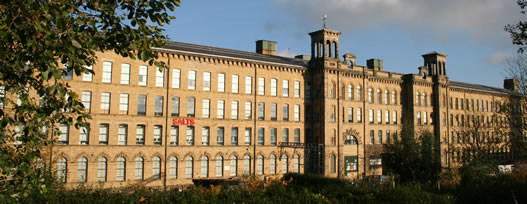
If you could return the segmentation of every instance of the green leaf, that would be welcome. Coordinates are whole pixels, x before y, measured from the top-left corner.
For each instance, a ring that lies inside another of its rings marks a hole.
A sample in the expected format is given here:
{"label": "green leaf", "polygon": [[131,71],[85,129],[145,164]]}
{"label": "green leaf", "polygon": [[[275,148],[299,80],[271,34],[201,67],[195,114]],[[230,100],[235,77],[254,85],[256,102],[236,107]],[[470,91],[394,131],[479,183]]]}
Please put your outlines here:
{"label": "green leaf", "polygon": [[79,43],[79,42],[74,39],[71,40],[73,46],[77,48],[82,48],[82,47]]}

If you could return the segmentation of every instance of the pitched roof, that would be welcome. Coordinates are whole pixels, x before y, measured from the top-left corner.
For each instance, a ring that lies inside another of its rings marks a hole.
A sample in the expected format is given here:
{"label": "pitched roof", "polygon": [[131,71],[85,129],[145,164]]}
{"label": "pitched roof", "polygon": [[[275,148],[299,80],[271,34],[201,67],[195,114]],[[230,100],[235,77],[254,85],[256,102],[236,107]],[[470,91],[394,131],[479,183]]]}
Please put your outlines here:
{"label": "pitched roof", "polygon": [[187,43],[177,42],[170,42],[162,48],[155,48],[155,49],[167,51],[176,51],[209,55],[240,59],[245,60],[257,61],[265,63],[278,64],[307,68],[308,64],[307,61],[301,59],[291,58],[273,55],[268,55],[251,52],[229,49],[207,46]]}
{"label": "pitched roof", "polygon": [[512,94],[516,95],[518,93],[514,93],[513,91],[507,89],[492,87],[483,85],[467,83],[463,82],[453,81],[449,81],[449,83],[450,87],[455,88],[467,89],[471,90],[487,92],[503,94]]}

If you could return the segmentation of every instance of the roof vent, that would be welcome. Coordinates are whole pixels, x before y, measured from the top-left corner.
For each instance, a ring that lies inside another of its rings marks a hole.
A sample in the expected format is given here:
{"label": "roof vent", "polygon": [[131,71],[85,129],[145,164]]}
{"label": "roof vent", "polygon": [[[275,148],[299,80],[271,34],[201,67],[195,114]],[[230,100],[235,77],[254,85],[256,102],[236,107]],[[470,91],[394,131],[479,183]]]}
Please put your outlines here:
{"label": "roof vent", "polygon": [[276,55],[276,45],[277,43],[273,41],[263,40],[259,40],[257,41],[256,42],[256,53],[270,55]]}

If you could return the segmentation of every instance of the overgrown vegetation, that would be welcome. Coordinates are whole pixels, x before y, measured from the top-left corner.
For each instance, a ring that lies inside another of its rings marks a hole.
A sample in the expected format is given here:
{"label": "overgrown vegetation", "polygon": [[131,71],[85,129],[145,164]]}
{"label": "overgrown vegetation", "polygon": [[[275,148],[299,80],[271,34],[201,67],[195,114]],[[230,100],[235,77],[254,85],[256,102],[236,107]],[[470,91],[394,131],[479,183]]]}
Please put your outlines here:
{"label": "overgrown vegetation", "polygon": [[280,180],[274,180],[265,184],[261,181],[249,179],[241,182],[240,185],[227,187],[221,186],[200,186],[181,191],[174,189],[164,192],[158,189],[147,188],[140,186],[134,186],[122,189],[79,188],[71,190],[58,189],[45,197],[38,196],[25,198],[22,202],[33,203],[175,203],[515,203],[527,203],[527,177],[523,174],[516,172],[515,174],[481,178],[486,182],[470,183],[463,183],[443,187],[442,191],[417,183],[408,183],[395,186],[390,184],[372,185],[358,181],[354,182],[314,175],[287,174]]}
{"label": "overgrown vegetation", "polygon": [[43,155],[44,146],[51,145],[59,134],[59,123],[77,127],[86,126],[86,120],[90,118],[76,93],[71,90],[67,82],[73,75],[94,74],[90,67],[96,60],[96,52],[113,52],[123,57],[138,59],[163,68],[165,63],[157,61],[157,55],[151,47],[162,47],[167,39],[161,27],[175,18],[167,13],[180,4],[179,0],[117,0],[113,1],[85,0],[70,1],[29,0],[25,1],[1,1],[0,8],[0,202],[16,202],[23,198],[52,191],[49,169],[43,163],[49,159]]}

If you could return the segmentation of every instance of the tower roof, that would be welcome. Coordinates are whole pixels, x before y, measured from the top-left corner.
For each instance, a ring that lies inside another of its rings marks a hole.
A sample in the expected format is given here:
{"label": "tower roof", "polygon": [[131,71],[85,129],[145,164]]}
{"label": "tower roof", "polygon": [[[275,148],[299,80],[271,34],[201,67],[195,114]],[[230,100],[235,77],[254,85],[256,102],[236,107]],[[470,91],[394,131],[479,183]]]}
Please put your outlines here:
{"label": "tower roof", "polygon": [[434,55],[439,55],[445,57],[449,55],[445,54],[439,53],[435,51],[432,51],[432,52],[421,55],[424,57]]}

